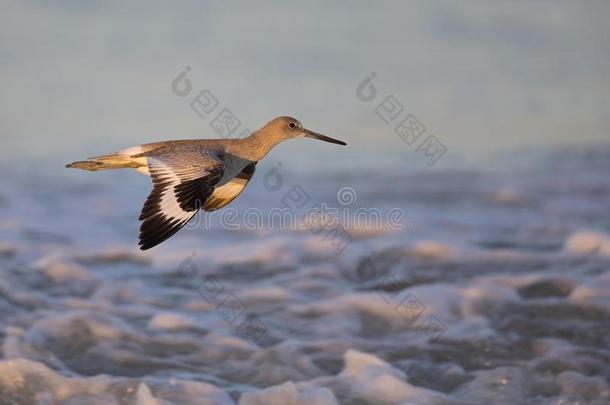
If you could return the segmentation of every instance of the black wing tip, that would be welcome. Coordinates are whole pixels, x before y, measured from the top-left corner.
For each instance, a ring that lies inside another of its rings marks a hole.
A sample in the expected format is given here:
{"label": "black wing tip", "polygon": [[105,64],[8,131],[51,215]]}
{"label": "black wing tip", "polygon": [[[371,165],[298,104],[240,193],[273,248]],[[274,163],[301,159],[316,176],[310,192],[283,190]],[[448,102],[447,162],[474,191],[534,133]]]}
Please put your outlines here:
{"label": "black wing tip", "polygon": [[139,240],[138,246],[139,245],[140,250],[145,251],[154,247],[163,242],[163,240],[155,240],[156,238],[152,236],[154,235],[149,235],[143,234],[141,231],[140,235]]}
{"label": "black wing tip", "polygon": [[155,247],[163,242],[173,235],[180,227],[169,235],[160,235],[152,230],[152,232],[140,233],[139,246],[140,250],[144,251]]}
{"label": "black wing tip", "polygon": [[159,215],[153,215],[145,218],[140,227],[139,245],[141,250],[147,250],[158,245],[168,239],[181,229],[190,219],[182,220],[171,218],[165,218]]}
{"label": "black wing tip", "polygon": [[140,231],[139,237],[139,241],[138,243],[140,250],[144,251],[152,248],[158,245],[164,241],[159,238],[157,233],[153,231],[153,232],[149,231],[149,232]]}
{"label": "black wing tip", "polygon": [[140,240],[139,244],[139,248],[141,251],[145,251],[150,249],[156,246],[162,242],[152,243],[154,242],[147,242]]}

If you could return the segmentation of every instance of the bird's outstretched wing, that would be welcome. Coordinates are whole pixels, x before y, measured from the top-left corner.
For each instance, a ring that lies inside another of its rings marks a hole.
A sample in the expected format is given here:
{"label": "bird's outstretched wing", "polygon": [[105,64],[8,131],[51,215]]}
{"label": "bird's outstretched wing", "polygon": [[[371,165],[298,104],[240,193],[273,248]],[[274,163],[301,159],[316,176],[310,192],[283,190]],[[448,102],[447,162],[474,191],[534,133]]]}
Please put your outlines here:
{"label": "bird's outstretched wing", "polygon": [[187,151],[182,150],[147,156],[147,165],[153,184],[153,189],[147,198],[142,209],[139,220],[143,221],[140,228],[139,244],[141,249],[145,250],[155,246],[172,236],[194,216],[214,191],[216,185],[225,172],[225,166],[222,161],[222,152],[208,149],[194,149]]}

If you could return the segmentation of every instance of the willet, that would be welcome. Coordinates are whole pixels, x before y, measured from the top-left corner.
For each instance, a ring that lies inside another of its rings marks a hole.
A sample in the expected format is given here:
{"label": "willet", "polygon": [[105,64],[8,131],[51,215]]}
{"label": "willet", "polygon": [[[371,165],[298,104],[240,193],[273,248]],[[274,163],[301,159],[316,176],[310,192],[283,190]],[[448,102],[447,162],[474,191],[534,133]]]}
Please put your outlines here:
{"label": "willet", "polygon": [[256,164],[276,145],[285,140],[298,137],[307,137],[342,145],[346,143],[304,128],[298,120],[290,117],[278,117],[244,139],[203,139],[164,141],[134,146],[114,153],[91,158],[87,160],[70,163],[66,167],[92,171],[112,169],[131,168],[151,177],[153,188],[143,206],[139,219],[142,223],[140,227],[139,246],[143,251],[157,245],[170,237],[186,224],[199,210],[214,211],[227,205],[241,193],[254,174]]}

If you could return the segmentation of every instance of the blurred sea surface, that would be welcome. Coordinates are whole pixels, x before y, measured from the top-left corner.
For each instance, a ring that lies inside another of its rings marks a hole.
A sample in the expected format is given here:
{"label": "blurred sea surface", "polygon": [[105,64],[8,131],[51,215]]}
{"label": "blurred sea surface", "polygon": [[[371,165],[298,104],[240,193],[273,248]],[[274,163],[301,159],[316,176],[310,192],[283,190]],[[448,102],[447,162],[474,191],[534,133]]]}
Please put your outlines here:
{"label": "blurred sea surface", "polygon": [[[245,192],[223,211],[199,218],[162,245],[144,253],[137,250],[138,213],[150,187],[149,180],[135,172],[118,171],[90,173],[64,170],[59,163],[47,170],[3,163],[0,195],[0,404],[130,404],[267,404],[271,403],[438,404],[509,403],[513,404],[610,403],[610,145],[513,152],[491,158],[484,164],[412,169],[392,160],[371,169],[346,160],[307,171],[291,170],[290,163],[272,160],[260,166]],[[332,228],[301,226],[312,209],[323,205],[341,214]],[[298,221],[287,227],[269,222],[273,212],[287,207]]]}

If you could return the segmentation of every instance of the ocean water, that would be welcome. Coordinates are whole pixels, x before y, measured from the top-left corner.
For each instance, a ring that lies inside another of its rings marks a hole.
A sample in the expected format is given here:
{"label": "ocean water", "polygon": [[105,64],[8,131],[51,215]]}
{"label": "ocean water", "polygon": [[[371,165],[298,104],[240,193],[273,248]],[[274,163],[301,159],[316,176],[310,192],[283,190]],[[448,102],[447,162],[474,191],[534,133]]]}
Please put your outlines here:
{"label": "ocean water", "polygon": [[196,220],[162,245],[144,253],[137,250],[138,212],[150,186],[148,180],[137,173],[18,170],[5,166],[0,191],[0,404],[586,404],[610,404],[610,146],[551,149],[531,155],[508,154],[508,163],[448,169],[426,168],[415,171],[392,168],[328,170],[301,174],[275,162],[260,167],[247,190],[224,210]]}

